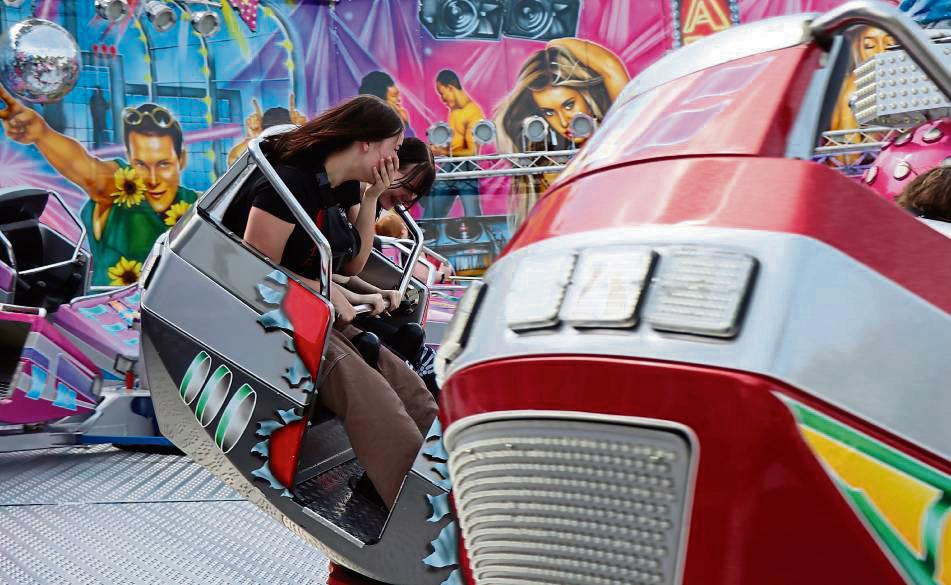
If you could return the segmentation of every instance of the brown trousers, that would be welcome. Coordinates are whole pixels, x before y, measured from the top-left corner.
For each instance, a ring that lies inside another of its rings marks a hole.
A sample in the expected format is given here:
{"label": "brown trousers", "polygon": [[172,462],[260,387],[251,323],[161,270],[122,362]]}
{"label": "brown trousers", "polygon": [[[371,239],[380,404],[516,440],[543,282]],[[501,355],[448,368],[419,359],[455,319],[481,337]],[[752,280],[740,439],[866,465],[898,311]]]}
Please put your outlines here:
{"label": "brown trousers", "polygon": [[401,360],[385,347],[381,347],[377,370],[367,364],[349,339],[361,331],[349,325],[342,331],[333,328],[326,353],[325,376],[318,392],[323,404],[341,418],[355,454],[384,502],[391,507],[437,413],[437,406],[423,381]]}

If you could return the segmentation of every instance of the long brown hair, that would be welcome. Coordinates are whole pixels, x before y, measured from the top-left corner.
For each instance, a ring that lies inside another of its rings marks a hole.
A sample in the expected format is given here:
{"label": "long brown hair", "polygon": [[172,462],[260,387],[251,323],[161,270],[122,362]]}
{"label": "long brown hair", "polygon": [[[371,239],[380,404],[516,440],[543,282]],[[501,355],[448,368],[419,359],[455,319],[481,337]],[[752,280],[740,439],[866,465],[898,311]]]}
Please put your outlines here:
{"label": "long brown hair", "polygon": [[899,206],[927,219],[934,219],[946,221],[951,221],[951,167],[941,166],[930,170],[917,177],[905,188],[896,200]]}
{"label": "long brown hair", "polygon": [[[522,150],[519,145],[522,121],[529,116],[542,114],[531,93],[554,87],[565,87],[577,90],[586,103],[594,118],[600,122],[612,104],[612,100],[606,88],[603,78],[596,72],[582,63],[572,52],[562,47],[549,47],[531,55],[521,68],[514,88],[497,108],[495,118],[496,126],[500,128],[499,142],[502,151],[517,152]],[[569,147],[567,139],[558,135],[554,146],[555,150]]]}
{"label": "long brown hair", "polygon": [[262,146],[272,163],[303,163],[322,159],[335,152],[346,148],[355,142],[378,142],[398,135],[405,129],[397,111],[378,97],[362,95],[350,99],[328,110],[294,130],[267,139]]}
{"label": "long brown hair", "polygon": [[398,151],[398,155],[400,163],[400,171],[404,173],[402,177],[393,183],[390,188],[404,187],[416,195],[416,200],[428,194],[435,180],[436,172],[433,153],[427,144],[418,138],[405,138]]}

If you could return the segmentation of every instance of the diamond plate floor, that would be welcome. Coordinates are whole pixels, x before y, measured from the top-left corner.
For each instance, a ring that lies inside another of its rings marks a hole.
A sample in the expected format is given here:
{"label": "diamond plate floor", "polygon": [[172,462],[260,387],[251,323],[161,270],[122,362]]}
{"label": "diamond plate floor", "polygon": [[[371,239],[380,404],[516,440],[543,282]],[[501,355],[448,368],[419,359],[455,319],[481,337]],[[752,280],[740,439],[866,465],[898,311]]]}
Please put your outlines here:
{"label": "diamond plate floor", "polygon": [[185,457],[131,453],[104,446],[0,454],[0,585],[142,584],[326,584],[329,572],[327,559]]}

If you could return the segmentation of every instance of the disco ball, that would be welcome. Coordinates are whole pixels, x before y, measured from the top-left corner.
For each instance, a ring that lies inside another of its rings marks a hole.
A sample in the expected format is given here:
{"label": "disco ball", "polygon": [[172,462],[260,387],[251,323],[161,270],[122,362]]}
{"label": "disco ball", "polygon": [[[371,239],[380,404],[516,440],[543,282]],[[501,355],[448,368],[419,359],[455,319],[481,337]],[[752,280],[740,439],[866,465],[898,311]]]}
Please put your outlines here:
{"label": "disco ball", "polygon": [[862,181],[889,201],[893,200],[919,175],[937,166],[951,164],[951,119],[944,119],[924,123],[903,132],[896,133],[887,140],[873,165],[868,168],[863,177]]}
{"label": "disco ball", "polygon": [[57,24],[44,19],[30,18],[14,24],[0,36],[0,82],[11,92],[26,101],[37,103],[46,103],[58,101],[71,91],[75,85],[81,68],[81,53],[75,40],[66,30]]}

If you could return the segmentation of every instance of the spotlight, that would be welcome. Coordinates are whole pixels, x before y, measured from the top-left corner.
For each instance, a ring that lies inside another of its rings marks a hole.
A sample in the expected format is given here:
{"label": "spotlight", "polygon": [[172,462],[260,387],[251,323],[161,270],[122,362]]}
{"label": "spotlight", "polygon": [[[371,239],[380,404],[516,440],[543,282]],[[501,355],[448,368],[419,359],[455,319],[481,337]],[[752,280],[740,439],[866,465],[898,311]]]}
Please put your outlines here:
{"label": "spotlight", "polygon": [[419,20],[428,31],[437,39],[468,39],[499,40],[504,0],[421,0],[419,4]]}
{"label": "spotlight", "polygon": [[145,5],[144,9],[150,21],[155,29],[159,32],[165,32],[171,29],[175,25],[177,18],[175,11],[163,2],[156,0],[149,0]]}
{"label": "spotlight", "polygon": [[13,8],[18,8],[24,4],[25,0],[3,0],[4,4],[8,7]]}
{"label": "spotlight", "polygon": [[447,148],[451,143],[453,135],[453,131],[447,123],[442,122],[431,125],[427,131],[427,137],[432,145],[443,148]]}
{"label": "spotlight", "polygon": [[193,12],[191,19],[191,23],[194,30],[203,37],[208,37],[217,33],[220,28],[220,18],[216,12],[207,9]]}
{"label": "spotlight", "polygon": [[95,0],[95,9],[98,16],[103,19],[112,22],[117,22],[126,16],[129,12],[128,0]]}
{"label": "spotlight", "polygon": [[536,143],[545,141],[547,137],[549,126],[545,119],[540,116],[531,116],[524,119],[522,123],[522,135],[529,143]]}
{"label": "spotlight", "polygon": [[573,136],[579,138],[587,138],[593,134],[596,128],[596,123],[593,117],[583,113],[579,112],[572,117],[569,124],[569,128]]}
{"label": "spotlight", "polygon": [[503,22],[502,31],[505,36],[548,41],[556,38],[576,36],[581,6],[581,0],[510,0],[507,4]]}
{"label": "spotlight", "polygon": [[483,145],[490,144],[496,138],[496,128],[493,122],[486,120],[482,120],[474,125],[472,130],[473,136],[473,140],[479,145]]}

